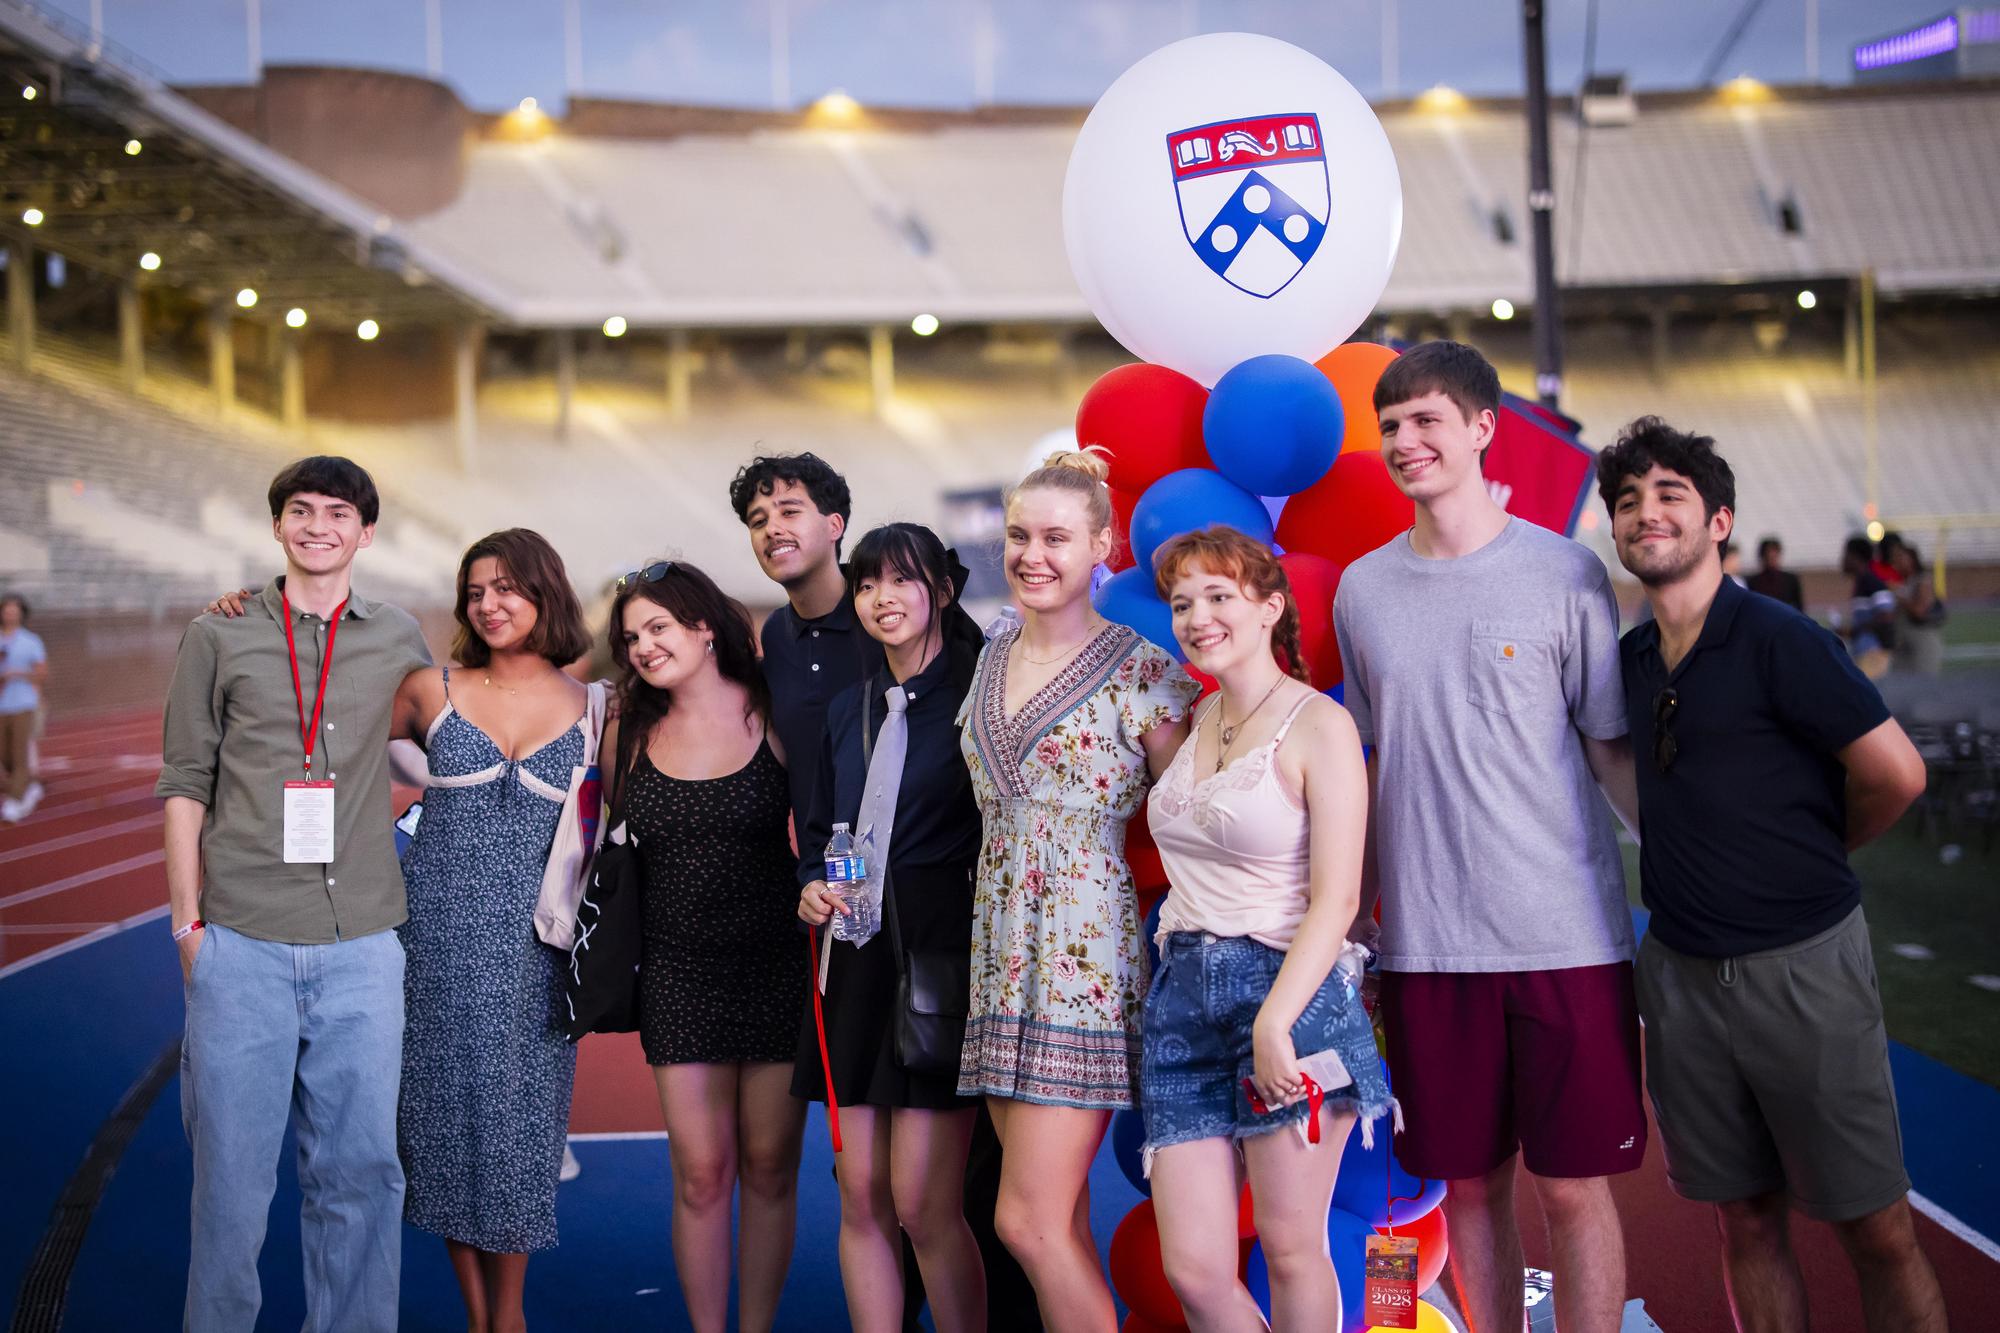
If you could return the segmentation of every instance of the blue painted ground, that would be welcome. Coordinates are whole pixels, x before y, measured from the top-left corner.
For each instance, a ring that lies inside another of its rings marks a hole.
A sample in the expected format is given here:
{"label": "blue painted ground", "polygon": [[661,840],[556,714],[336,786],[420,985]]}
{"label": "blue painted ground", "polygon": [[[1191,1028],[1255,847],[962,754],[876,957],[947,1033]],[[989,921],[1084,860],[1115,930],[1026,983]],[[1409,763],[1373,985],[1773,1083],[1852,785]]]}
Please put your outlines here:
{"label": "blue painted ground", "polygon": [[[131,931],[0,981],[0,1030],[10,1033],[4,1127],[10,1147],[0,1199],[0,1309],[11,1309],[23,1267],[48,1221],[51,1207],[104,1118],[181,1026],[180,990],[173,956],[151,930]],[[559,1192],[560,1249],[534,1260],[529,1281],[529,1319],[541,1326],[683,1328],[668,1244],[669,1182],[663,1141],[578,1144],[584,1174]],[[187,1256],[188,1155],[179,1120],[177,1079],[163,1091],[109,1186],[75,1269],[70,1296],[70,1329],[163,1328],[177,1324]],[[1983,1234],[2000,1238],[2000,1092],[1901,1046],[1891,1048],[1910,1173],[1920,1192]],[[816,1106],[807,1133],[798,1242],[779,1327],[819,1332],[845,1322],[835,1251],[838,1212],[823,1117]],[[262,1263],[265,1329],[296,1329],[302,1319],[296,1181],[288,1144]],[[403,1292],[404,1328],[449,1333],[464,1325],[441,1241],[414,1230],[406,1231]],[[1106,1147],[1093,1174],[1093,1218],[1101,1247],[1138,1197],[1119,1173]]]}

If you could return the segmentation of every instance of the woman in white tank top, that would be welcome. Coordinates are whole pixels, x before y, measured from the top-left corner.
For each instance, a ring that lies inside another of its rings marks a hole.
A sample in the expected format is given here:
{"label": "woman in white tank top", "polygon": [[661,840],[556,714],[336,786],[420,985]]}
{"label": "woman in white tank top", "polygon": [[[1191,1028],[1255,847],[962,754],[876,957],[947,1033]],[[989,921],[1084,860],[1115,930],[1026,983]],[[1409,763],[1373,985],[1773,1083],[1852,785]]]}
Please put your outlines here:
{"label": "woman in white tank top", "polygon": [[1282,567],[1265,545],[1224,526],[1173,538],[1156,556],[1157,588],[1172,607],[1174,632],[1191,665],[1215,677],[1221,689],[1199,707],[1188,738],[1151,794],[1148,817],[1172,886],[1160,916],[1161,961],[1145,1003],[1140,1088],[1149,1168],[1167,1276],[1195,1330],[1262,1330],[1263,1316],[1237,1277],[1236,1207],[1240,1155],[1252,1188],[1257,1228],[1271,1274],[1273,1330],[1341,1328],[1339,1288],[1327,1249],[1327,1218],[1343,1145],[1357,1116],[1370,1143],[1374,1119],[1393,1109],[1364,1008],[1342,958],[1357,911],[1366,804],[1365,768],[1358,734],[1344,708],[1309,685],[1299,649],[1299,616]]}

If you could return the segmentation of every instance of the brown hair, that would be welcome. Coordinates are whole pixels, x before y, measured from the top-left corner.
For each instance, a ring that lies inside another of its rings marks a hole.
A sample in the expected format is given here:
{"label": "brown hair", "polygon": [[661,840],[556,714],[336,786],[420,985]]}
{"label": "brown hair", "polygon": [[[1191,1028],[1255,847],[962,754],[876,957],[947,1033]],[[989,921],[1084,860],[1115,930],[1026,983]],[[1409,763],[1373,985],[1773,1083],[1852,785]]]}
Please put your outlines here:
{"label": "brown hair", "polygon": [[1048,455],[1040,466],[1008,492],[1004,507],[1010,510],[1017,496],[1030,489],[1053,489],[1071,492],[1083,498],[1093,536],[1113,526],[1113,513],[1107,481],[1109,464],[1096,445],[1082,450],[1059,450]]}
{"label": "brown hair", "polygon": [[1501,388],[1497,371],[1481,353],[1469,346],[1446,339],[1418,344],[1399,355],[1384,368],[1373,390],[1373,405],[1377,411],[1433,393],[1442,393],[1452,400],[1468,422],[1484,411],[1498,412],[1501,404]]}
{"label": "brown hair", "polygon": [[581,607],[560,556],[543,536],[529,529],[515,528],[492,533],[467,548],[457,572],[454,617],[459,626],[453,642],[453,658],[464,667],[477,668],[489,665],[492,651],[474,629],[466,605],[470,570],[477,560],[495,558],[520,593],[537,608],[537,623],[527,639],[526,648],[560,668],[580,659],[589,649],[589,635]]}
{"label": "brown hair", "polygon": [[740,603],[726,595],[702,570],[681,561],[656,561],[641,567],[647,571],[663,565],[658,579],[627,576],[611,604],[608,634],[611,658],[622,674],[618,689],[620,731],[617,773],[627,774],[654,727],[667,716],[672,704],[671,693],[649,686],[631,665],[623,620],[625,610],[633,601],[642,599],[666,611],[683,626],[705,628],[713,635],[714,653],[721,676],[746,689],[750,703],[749,715],[769,719],[772,699],[757,657],[756,641],[749,613]]}
{"label": "brown hair", "polygon": [[1170,600],[1172,585],[1196,566],[1232,580],[1258,601],[1282,593],[1285,606],[1272,630],[1274,659],[1294,678],[1310,683],[1310,674],[1302,653],[1300,613],[1283,566],[1264,543],[1224,524],[1174,536],[1160,547],[1154,557],[1155,588],[1162,600]]}

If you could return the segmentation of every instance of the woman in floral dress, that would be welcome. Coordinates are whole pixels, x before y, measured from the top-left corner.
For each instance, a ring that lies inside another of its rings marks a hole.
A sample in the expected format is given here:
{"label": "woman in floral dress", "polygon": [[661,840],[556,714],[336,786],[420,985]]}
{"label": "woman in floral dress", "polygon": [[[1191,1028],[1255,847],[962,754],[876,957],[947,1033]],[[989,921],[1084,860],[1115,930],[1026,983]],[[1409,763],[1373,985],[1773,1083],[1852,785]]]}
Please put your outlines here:
{"label": "woman in floral dress", "polygon": [[1112,549],[1111,512],[1102,459],[1074,452],[1054,455],[1014,491],[1007,504],[1004,569],[1023,621],[988,644],[959,720],[985,836],[975,891],[971,1002],[958,1087],[962,1094],[986,1096],[1005,1153],[995,1228],[1031,1278],[1048,1328],[1109,1333],[1116,1317],[1088,1226],[1088,1172],[1113,1110],[1133,1106],[1146,969],[1135,890],[1124,852],[1125,826],[1186,735],[1185,713],[1199,689],[1166,653],[1096,614],[1089,600],[1091,572]]}

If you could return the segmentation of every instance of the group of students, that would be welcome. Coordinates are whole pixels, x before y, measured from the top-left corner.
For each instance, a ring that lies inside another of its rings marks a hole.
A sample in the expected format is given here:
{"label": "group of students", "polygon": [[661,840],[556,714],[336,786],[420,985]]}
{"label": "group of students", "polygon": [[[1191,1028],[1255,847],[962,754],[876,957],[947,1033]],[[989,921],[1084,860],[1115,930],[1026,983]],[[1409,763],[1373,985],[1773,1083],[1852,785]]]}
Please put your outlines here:
{"label": "group of students", "polygon": [[[1644,583],[1657,620],[1620,640],[1608,574],[1584,548],[1505,514],[1479,476],[1498,412],[1498,376],[1472,348],[1432,342],[1398,357],[1375,390],[1386,464],[1416,508],[1413,528],[1347,568],[1335,607],[1346,707],[1311,689],[1285,572],[1263,544],[1219,526],[1168,541],[1153,571],[1186,662],[1217,682],[1209,699],[1173,657],[1092,609],[1091,581],[1116,540],[1100,457],[1056,454],[1008,494],[1002,564],[1017,617],[989,641],[959,606],[965,570],[928,528],[893,522],[863,535],[841,563],[851,498],[840,475],[811,453],[754,459],[730,488],[759,566],[786,598],[760,629],[697,567],[663,558],[618,580],[609,629],[618,695],[598,738],[590,689],[562,672],[586,647],[582,613],[555,551],[519,528],[475,543],[458,571],[456,667],[433,668],[411,617],[351,593],[348,572],[378,517],[373,484],[349,461],[312,457],[285,470],[268,496],[287,576],[187,630],[166,714],[163,773],[172,922],[188,984],[182,1111],[196,1160],[187,1327],[249,1328],[260,1304],[255,1265],[286,1119],[298,1121],[309,1327],[394,1328],[402,1216],[447,1239],[473,1328],[519,1329],[527,1254],[551,1245],[575,1054],[557,1028],[565,958],[536,939],[532,916],[571,772],[597,751],[609,810],[643,865],[640,1032],[670,1134],[674,1259],[692,1325],[721,1330],[734,1270],[743,1329],[770,1328],[791,1255],[806,1101],[838,1103],[839,1266],[854,1328],[897,1330],[926,1299],[939,1331],[1041,1327],[1107,1333],[1115,1309],[1090,1232],[1087,1177],[1114,1110],[1139,1106],[1166,1272],[1193,1329],[1257,1329],[1265,1318],[1237,1278],[1237,1195],[1248,1177],[1279,1329],[1339,1326],[1325,1221],[1348,1130],[1389,1133],[1406,1170],[1448,1183],[1449,1249],[1460,1305],[1476,1329],[1519,1326],[1522,1258],[1512,1199],[1518,1154],[1549,1218],[1563,1328],[1616,1329],[1625,1296],[1623,1246],[1607,1179],[1643,1159],[1639,1013],[1674,1185],[1719,1207],[1730,1291],[1745,1328],[1802,1327],[1804,1298],[1784,1233],[1788,1201],[1836,1224],[1855,1259],[1870,1316],[1942,1328],[1936,1285],[1915,1242],[1850,847],[1884,830],[1912,798],[1909,745],[1830,634],[1721,576],[1734,485],[1712,442],[1642,419],[1598,463],[1621,559]],[[883,896],[879,934],[813,951],[800,933],[857,913],[855,886],[827,884],[825,851],[838,824],[865,833]],[[400,873],[392,850],[386,745],[393,737],[426,747],[431,791]],[[1150,970],[1124,839],[1142,800],[1170,882]],[[1643,840],[1644,893],[1654,918],[1637,969],[1618,853],[1602,797]],[[1393,1098],[1357,984],[1369,954],[1379,962]]]}

